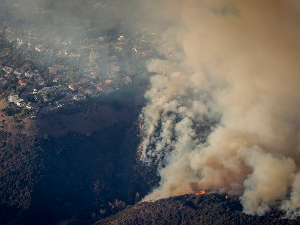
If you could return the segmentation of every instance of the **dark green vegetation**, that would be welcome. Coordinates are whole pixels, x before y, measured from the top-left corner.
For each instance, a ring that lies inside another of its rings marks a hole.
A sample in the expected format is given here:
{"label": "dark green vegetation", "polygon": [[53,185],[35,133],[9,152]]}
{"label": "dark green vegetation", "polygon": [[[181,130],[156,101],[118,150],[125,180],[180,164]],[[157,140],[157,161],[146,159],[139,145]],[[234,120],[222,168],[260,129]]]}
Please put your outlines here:
{"label": "dark green vegetation", "polygon": [[[0,224],[27,225],[54,224],[73,218],[69,223],[78,224],[241,224],[297,224],[298,221],[280,220],[281,212],[274,212],[264,217],[254,217],[243,214],[241,205],[235,199],[226,200],[222,195],[204,195],[200,196],[188,195],[166,199],[151,203],[134,204],[147,194],[151,188],[159,183],[155,166],[147,168],[136,161],[136,149],[140,141],[134,123],[139,115],[132,113],[131,118],[125,122],[116,122],[111,125],[86,134],[71,132],[64,136],[56,137],[43,133],[40,138],[20,134],[12,134],[3,130],[0,134]],[[161,58],[152,46],[158,44],[152,31],[140,31],[144,24],[140,23],[139,10],[121,0],[48,0],[2,0],[0,12],[0,29],[2,34],[0,38],[0,65],[26,72],[37,70],[45,82],[40,85],[34,76],[27,79],[32,87],[56,85],[48,67],[56,64],[60,66],[57,72],[59,79],[56,84],[66,87],[71,83],[75,83],[95,70],[100,75],[90,82],[96,84],[112,78],[116,86],[120,85],[126,76],[130,76],[132,84],[118,87],[118,91],[93,98],[88,93],[86,101],[75,103],[70,107],[60,108],[56,113],[60,115],[72,115],[83,112],[88,113],[104,105],[108,106],[116,112],[120,112],[125,105],[131,107],[132,102],[131,89],[137,88],[145,90],[148,83],[149,74],[144,63],[152,57]],[[26,89],[19,89],[17,75],[9,75],[0,69],[0,76],[8,82],[0,86],[3,98],[14,93],[20,96]],[[28,112],[12,104],[4,110],[6,116],[21,117]],[[58,92],[53,91],[46,94],[49,99],[47,103],[41,100],[39,107],[50,105],[62,97]],[[46,111],[41,116],[47,118],[50,130],[52,121]],[[26,96],[27,100],[33,103],[37,101],[31,93]],[[88,88],[90,84],[82,84],[83,89]],[[119,65],[120,69],[112,69],[115,65]],[[39,52],[35,47],[41,47]],[[58,54],[64,51],[68,54]]]}
{"label": "dark green vegetation", "polygon": [[130,206],[118,214],[96,222],[97,225],[104,224],[113,224],[117,225],[124,224],[166,224],[200,224],[204,225],[209,224],[233,224],[231,225],[243,224],[300,224],[300,219],[290,220],[282,218],[282,212],[276,211],[260,217],[247,215],[242,213],[242,207],[238,200],[239,199],[231,198],[226,199],[225,196],[217,194],[206,194],[204,195],[187,195],[171,198],[159,200],[155,202],[145,202],[137,204],[134,206]]}
{"label": "dark green vegetation", "polygon": [[[120,122],[93,134],[81,135],[77,133],[68,133],[65,137],[56,138],[46,135],[41,139],[36,139],[22,135],[18,137],[11,137],[11,141],[3,142],[0,151],[1,162],[0,181],[0,199],[1,205],[0,224],[6,224],[10,222],[14,224],[54,224],[61,220],[74,217],[80,220],[91,220],[92,216],[99,219],[117,212],[122,209],[128,204],[134,204],[137,199],[136,195],[137,191],[144,196],[150,187],[138,177],[138,171],[133,168],[136,164],[135,153],[135,147],[138,143],[133,124]],[[1,133],[3,141],[9,134]]]}
{"label": "dark green vegetation", "polygon": [[[123,210],[128,205],[133,205],[149,192],[150,184],[154,184],[157,179],[155,170],[141,169],[136,160],[136,148],[140,141],[137,135],[137,126],[135,122],[138,116],[136,112],[132,112],[127,122],[117,122],[91,133],[82,134],[75,132],[69,132],[66,136],[56,137],[46,134],[40,138],[19,134],[13,134],[3,131],[0,135],[0,224],[56,224],[62,220],[74,218],[81,223],[85,220],[89,224]],[[106,105],[117,111],[126,106],[136,104],[129,99],[134,99],[135,92],[123,91],[127,93],[117,93],[94,102],[100,107]]]}
{"label": "dark green vegetation", "polygon": [[20,211],[27,210],[30,208],[33,196],[32,194],[39,179],[40,179],[43,166],[41,157],[42,149],[34,139],[20,134],[13,137],[11,133],[0,132],[0,136],[1,140],[0,157],[0,209],[0,224],[5,224],[8,222],[17,221],[16,216]]}
{"label": "dark green vegetation", "polygon": [[[136,131],[135,121],[139,115],[132,113],[130,120],[126,122],[118,122],[92,133],[82,134],[71,132],[62,137],[56,137],[46,134],[41,138],[19,134],[13,134],[3,131],[0,136],[0,224],[56,224],[60,221],[73,218],[90,223],[92,219],[97,220],[116,213],[125,208],[129,204],[133,204],[150,190],[150,184],[157,183],[156,171],[143,168],[142,173],[136,161],[136,148],[139,142]],[[90,58],[91,49],[99,55],[104,64],[113,61],[119,62],[121,71],[116,73],[116,83],[121,83],[123,78],[128,75],[132,76],[133,84],[139,87],[147,85],[148,77],[145,66],[145,58],[140,57],[141,53],[148,49],[148,44],[141,44],[141,34],[132,33],[130,29],[126,30],[119,24],[124,22],[124,14],[120,14],[120,9],[112,14],[112,10],[119,8],[111,1],[93,1],[89,2],[98,9],[93,11],[90,7],[85,7],[86,1],[60,1],[56,0],[46,1],[35,1],[5,0],[1,2],[0,19],[0,64],[25,72],[37,70],[45,82],[44,86],[50,86],[54,84],[50,75],[48,67],[57,64],[63,66],[58,70],[59,79],[58,84],[67,86],[65,82],[74,83],[87,74],[99,63],[97,58],[94,63]],[[74,108],[63,108],[57,113],[64,114],[75,114],[79,112],[89,112],[99,105],[106,105],[119,112],[125,104],[135,104],[121,99],[125,94],[120,91],[131,92],[122,89],[133,88],[129,85],[109,96],[104,95],[97,99],[92,99],[88,97],[87,101],[74,104]],[[21,95],[24,90],[19,89],[17,75],[12,73],[5,73],[1,67],[0,76],[8,82],[0,86],[1,97],[4,98],[11,94]],[[4,111],[7,116],[22,115],[26,112],[11,103]],[[80,58],[57,57],[58,52],[68,46],[68,53],[81,54]],[[47,94],[50,103],[55,101],[61,97],[59,93],[51,92]],[[106,80],[108,75],[101,68],[100,75],[94,83]],[[135,45],[140,45],[140,55],[131,55],[132,49]],[[27,80],[34,87],[40,86],[34,76]],[[119,50],[112,48],[110,42],[116,42],[121,43]],[[25,98],[31,102],[36,102],[34,95],[30,93]],[[44,45],[44,51],[36,51],[34,46]],[[123,43],[117,40],[123,34],[128,41]],[[61,43],[71,36],[72,40],[66,44]],[[119,100],[111,99],[112,95],[123,95],[118,97]],[[126,9],[122,8],[123,13],[129,14]],[[56,37],[62,40],[56,43]],[[44,106],[44,100],[39,106]],[[98,37],[105,37],[99,41]],[[147,181],[146,177],[152,178]]]}

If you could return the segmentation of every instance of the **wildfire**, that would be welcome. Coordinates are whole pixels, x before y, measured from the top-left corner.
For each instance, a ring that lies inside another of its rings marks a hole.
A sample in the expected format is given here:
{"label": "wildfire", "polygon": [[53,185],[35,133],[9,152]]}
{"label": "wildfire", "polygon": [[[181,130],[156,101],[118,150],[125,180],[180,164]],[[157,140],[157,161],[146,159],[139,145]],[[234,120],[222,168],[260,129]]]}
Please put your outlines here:
{"label": "wildfire", "polygon": [[[194,194],[197,195],[209,194],[212,192],[208,192],[204,190],[200,190],[200,192]],[[224,195],[220,192],[219,191],[218,195],[223,196],[226,198],[224,199],[229,199],[229,196],[225,195]]]}
{"label": "wildfire", "polygon": [[144,145],[140,144],[137,149],[137,154],[138,158],[140,158],[142,153],[143,147],[143,146]]}
{"label": "wildfire", "polygon": [[206,191],[204,190],[199,191],[201,192],[195,193],[195,195],[199,195],[206,194]]}

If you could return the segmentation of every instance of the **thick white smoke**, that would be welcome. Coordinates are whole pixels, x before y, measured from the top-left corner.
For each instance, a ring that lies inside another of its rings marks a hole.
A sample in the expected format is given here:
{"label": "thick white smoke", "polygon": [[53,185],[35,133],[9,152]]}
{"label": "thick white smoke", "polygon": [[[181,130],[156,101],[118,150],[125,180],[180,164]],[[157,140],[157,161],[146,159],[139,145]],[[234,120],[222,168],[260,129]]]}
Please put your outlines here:
{"label": "thick white smoke", "polygon": [[164,165],[160,172],[161,179],[160,186],[146,198],[155,199],[194,192],[192,183],[202,189],[221,191],[240,195],[246,213],[262,214],[275,206],[295,214],[300,206],[300,134],[299,130],[300,120],[300,14],[298,0],[205,0],[170,1],[166,0],[159,3],[159,8],[163,9],[163,19],[168,20],[170,25],[162,35],[163,39],[178,47],[178,51],[171,55],[166,51],[166,60],[154,60],[148,64],[149,70],[158,74],[151,79],[151,88],[145,95],[149,101],[142,114],[144,134],[142,160],[147,163],[157,162],[165,156]]}

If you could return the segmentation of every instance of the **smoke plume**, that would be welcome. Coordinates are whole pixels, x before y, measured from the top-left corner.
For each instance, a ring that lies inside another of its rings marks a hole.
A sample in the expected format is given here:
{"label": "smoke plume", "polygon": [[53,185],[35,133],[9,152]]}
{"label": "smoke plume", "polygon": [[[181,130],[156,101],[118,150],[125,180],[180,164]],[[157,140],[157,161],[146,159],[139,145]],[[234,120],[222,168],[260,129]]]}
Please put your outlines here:
{"label": "smoke plume", "polygon": [[[151,78],[151,89],[145,94],[148,101],[142,112],[143,124],[143,152],[141,158],[145,163],[160,163],[161,185],[146,197],[148,199],[156,199],[194,192],[195,187],[206,190],[219,191],[240,195],[245,212],[251,214],[262,214],[276,206],[295,214],[300,207],[300,134],[299,130],[300,120],[300,28],[299,0],[189,0],[185,1],[173,0],[165,0],[157,3],[157,14],[163,10],[160,20],[168,21],[168,26],[162,34],[162,40],[168,43],[161,51],[165,55],[164,59],[156,59],[148,63],[148,70],[157,74]],[[173,50],[167,51],[171,45]]]}

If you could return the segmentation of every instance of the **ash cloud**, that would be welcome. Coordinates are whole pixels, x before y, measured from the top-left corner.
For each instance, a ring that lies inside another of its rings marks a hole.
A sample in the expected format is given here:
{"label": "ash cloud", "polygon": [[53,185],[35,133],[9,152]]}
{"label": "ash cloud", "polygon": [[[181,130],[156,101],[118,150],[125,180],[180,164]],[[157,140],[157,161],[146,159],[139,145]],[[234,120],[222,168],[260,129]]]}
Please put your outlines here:
{"label": "ash cloud", "polygon": [[141,158],[146,164],[157,163],[161,166],[159,173],[161,177],[160,186],[145,198],[156,199],[194,192],[195,187],[206,190],[227,192],[240,195],[245,212],[251,214],[262,214],[277,206],[285,210],[291,215],[299,214],[300,140],[299,126],[300,122],[300,65],[298,61],[300,54],[300,20],[299,1],[265,0],[241,0],[206,0],[170,1],[166,0],[150,6],[157,16],[161,12],[161,8],[165,9],[160,18],[167,26],[161,36],[171,46],[175,46],[177,50],[170,53],[166,47],[161,48],[161,52],[165,53],[165,59],[156,59],[149,62],[148,70],[157,74],[151,78],[151,88],[145,95],[148,100],[148,105],[144,107],[142,114],[143,124],[143,150]]}

